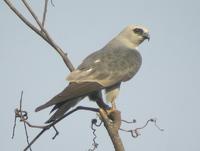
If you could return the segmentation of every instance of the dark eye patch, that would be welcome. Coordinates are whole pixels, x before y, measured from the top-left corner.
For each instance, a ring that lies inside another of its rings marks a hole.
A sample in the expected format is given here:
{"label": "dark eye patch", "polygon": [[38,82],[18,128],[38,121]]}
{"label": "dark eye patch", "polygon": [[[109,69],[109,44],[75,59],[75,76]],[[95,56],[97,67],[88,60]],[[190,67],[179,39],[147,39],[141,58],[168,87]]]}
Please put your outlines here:
{"label": "dark eye patch", "polygon": [[141,35],[142,35],[144,31],[143,30],[139,28],[135,28],[134,30],[133,28],[134,33]]}

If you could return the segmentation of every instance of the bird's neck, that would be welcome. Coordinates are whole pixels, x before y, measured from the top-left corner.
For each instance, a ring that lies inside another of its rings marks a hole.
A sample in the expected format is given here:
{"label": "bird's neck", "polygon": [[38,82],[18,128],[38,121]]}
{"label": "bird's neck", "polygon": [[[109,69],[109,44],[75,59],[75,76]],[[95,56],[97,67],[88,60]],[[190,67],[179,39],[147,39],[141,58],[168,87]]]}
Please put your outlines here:
{"label": "bird's neck", "polygon": [[110,44],[117,47],[125,47],[129,49],[137,49],[138,48],[138,44],[136,44],[132,42],[128,39],[123,37],[124,36],[120,37],[122,36],[118,36],[116,37],[110,41]]}

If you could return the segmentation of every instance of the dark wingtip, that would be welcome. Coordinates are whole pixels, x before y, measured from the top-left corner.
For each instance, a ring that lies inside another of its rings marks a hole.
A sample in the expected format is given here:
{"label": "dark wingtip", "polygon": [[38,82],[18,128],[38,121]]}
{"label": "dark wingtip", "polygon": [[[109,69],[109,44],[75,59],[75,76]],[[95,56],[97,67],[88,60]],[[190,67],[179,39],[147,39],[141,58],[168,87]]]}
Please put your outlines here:
{"label": "dark wingtip", "polygon": [[35,111],[36,112],[40,111],[50,106],[48,103],[48,102],[36,108]]}
{"label": "dark wingtip", "polygon": [[41,111],[37,108],[36,107],[35,112]]}
{"label": "dark wingtip", "polygon": [[37,112],[43,109],[43,106],[40,106],[36,108],[35,111],[36,112]]}

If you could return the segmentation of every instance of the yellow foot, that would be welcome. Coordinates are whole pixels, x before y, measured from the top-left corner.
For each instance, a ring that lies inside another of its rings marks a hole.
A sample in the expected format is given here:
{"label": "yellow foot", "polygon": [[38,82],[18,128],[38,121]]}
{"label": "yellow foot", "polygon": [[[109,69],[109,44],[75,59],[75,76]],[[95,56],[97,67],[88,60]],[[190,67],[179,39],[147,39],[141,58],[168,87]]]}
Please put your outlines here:
{"label": "yellow foot", "polygon": [[116,108],[112,106],[110,109],[106,110],[107,115],[108,115],[113,112],[116,111]]}

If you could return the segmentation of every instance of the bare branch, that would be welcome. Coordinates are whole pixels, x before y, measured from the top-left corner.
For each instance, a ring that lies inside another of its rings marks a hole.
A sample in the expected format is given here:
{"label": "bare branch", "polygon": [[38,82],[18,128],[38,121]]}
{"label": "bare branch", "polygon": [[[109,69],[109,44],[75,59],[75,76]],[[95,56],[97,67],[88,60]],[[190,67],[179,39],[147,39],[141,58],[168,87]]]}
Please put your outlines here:
{"label": "bare branch", "polygon": [[131,124],[136,123],[136,120],[134,119],[131,121],[127,121],[122,119],[121,121],[126,123]]}
{"label": "bare branch", "polygon": [[[26,140],[27,140],[27,143],[29,145],[29,136],[28,136],[28,131],[27,131],[26,123],[23,121],[23,124],[24,124],[25,134],[26,134]],[[19,108],[20,111],[22,111],[22,100],[23,100],[23,91],[21,92],[21,97],[20,97],[20,108]],[[19,112],[21,117],[23,116],[23,112]],[[30,149],[30,151],[32,151],[31,147],[29,148]],[[28,118],[26,118],[27,120]],[[27,115],[27,114],[26,114]],[[28,117],[28,116],[27,117]]]}
{"label": "bare branch", "polygon": [[53,139],[55,139],[59,134],[59,133],[55,126],[54,125],[52,126],[56,133],[55,134],[52,138]]}
{"label": "bare branch", "polygon": [[[19,109],[15,109],[15,119],[13,129],[12,139],[13,137],[14,139],[14,135],[16,123],[16,118],[19,118],[21,123],[22,121],[24,124],[25,131],[28,145],[27,146],[24,150],[25,151],[29,149],[31,150],[31,146],[44,132],[52,127],[53,127],[56,132],[56,133],[52,139],[56,139],[55,138],[59,133],[55,127],[56,124],[60,121],[66,117],[79,110],[86,110],[95,112],[99,112],[99,109],[95,108],[80,106],[79,106],[65,114],[64,116],[57,120],[47,125],[42,126],[34,125],[30,124],[27,120],[28,120],[28,113],[22,109],[22,104],[23,90],[21,93],[20,101],[20,105]],[[34,128],[38,128],[42,129],[40,133],[30,142],[29,141],[28,133],[26,125],[28,125],[30,127]]]}
{"label": "bare branch", "polygon": [[[44,33],[42,37],[46,37],[48,40],[47,42],[53,47],[55,48],[53,49],[57,49],[56,50],[60,55],[63,59],[63,60],[71,72],[72,71],[74,70],[74,68],[72,64],[68,58],[67,55],[67,53],[64,53],[62,50],[54,41],[50,36],[49,34],[45,29],[40,22],[38,18],[29,5],[26,1],[27,0],[22,0],[24,4],[35,20],[41,29],[42,33]],[[46,13],[45,10],[44,13]]]}
{"label": "bare branch", "polygon": [[[99,112],[99,109],[95,108],[80,106],[79,106],[65,114],[64,116],[57,120],[47,125],[43,126],[38,126],[30,124],[27,120],[28,120],[28,113],[22,109],[22,104],[23,90],[21,93],[20,101],[20,105],[19,109],[15,109],[15,119],[14,123],[13,130],[12,138],[14,138],[14,135],[16,123],[16,118],[19,118],[21,123],[22,121],[24,124],[25,131],[28,145],[24,150],[25,151],[29,149],[31,150],[31,146],[44,132],[52,127],[53,127],[56,132],[56,133],[52,139],[56,139],[55,138],[59,133],[55,127],[56,124],[60,121],[66,117],[79,110],[86,110],[95,112]],[[37,135],[36,136],[30,143],[29,140],[28,133],[27,129],[26,124],[30,127],[35,128],[39,128],[43,130]]]}
{"label": "bare branch", "polygon": [[[9,0],[4,0],[4,1],[15,14],[22,20],[25,24],[39,35],[42,37],[42,35],[38,29],[32,24],[30,23],[32,22],[30,22],[16,9]],[[45,40],[47,41],[46,37]]]}
{"label": "bare branch", "polygon": [[154,124],[157,129],[161,131],[164,131],[164,129],[160,128],[157,124],[157,119],[155,119],[157,118],[153,119]]}
{"label": "bare branch", "polygon": [[[53,122],[48,125],[44,126],[42,130],[30,143],[24,150],[25,151],[30,148],[33,143],[47,130],[52,127],[54,127],[54,131],[55,129],[55,127],[54,126],[60,121],[66,117],[79,110],[84,110],[96,112],[99,112],[99,109],[89,107],[79,106],[74,109],[68,112],[63,116],[59,119]],[[56,129],[56,134],[53,138],[56,136],[57,136],[58,131]]]}
{"label": "bare branch", "polygon": [[[14,123],[13,132],[12,138],[14,138],[14,134],[16,125],[16,119],[19,118],[20,118],[20,121],[23,121],[25,131],[27,144],[29,145],[29,138],[27,129],[25,120],[29,119],[28,118],[26,111],[22,111],[22,103],[23,95],[23,91],[21,91],[20,102],[20,104],[19,109],[15,109],[15,119]],[[30,149],[29,147],[30,151],[32,151],[31,147]]]}
{"label": "bare branch", "polygon": [[148,122],[144,123],[146,124],[141,127],[135,129],[127,130],[120,128],[121,131],[127,132],[131,133],[131,136],[135,138],[139,136],[140,135],[139,130],[143,129],[151,122],[153,122],[157,128],[161,131],[164,131],[164,129],[161,129],[156,123],[157,120],[152,118],[148,120],[146,121]]}
{"label": "bare branch", "polygon": [[13,139],[15,134],[16,122],[17,117],[15,115],[14,121],[12,133],[12,137],[11,138]]}
{"label": "bare branch", "polygon": [[105,127],[113,143],[115,150],[116,151],[125,151],[124,147],[118,132],[119,129],[121,124],[121,113],[119,111],[115,110],[108,115],[107,114],[103,109],[100,109],[100,114]]}
{"label": "bare branch", "polygon": [[51,124],[49,125],[55,125],[56,124],[63,119],[73,113],[79,110],[83,110],[95,112],[99,112],[99,109],[90,107],[79,106],[74,109],[68,112],[63,116],[59,119],[55,121]]}
{"label": "bare branch", "polygon": [[54,5],[53,0],[51,0],[51,4],[54,8],[56,6]]}
{"label": "bare branch", "polygon": [[20,107],[19,110],[22,110],[22,103],[23,95],[23,91],[21,91],[20,103]]}
{"label": "bare branch", "polygon": [[[37,22],[41,29],[41,31],[39,30],[32,24],[14,7],[10,1],[11,0],[4,0],[4,1],[15,14],[29,27],[41,37],[55,49],[59,54],[62,58],[64,62],[70,71],[73,71],[74,69],[74,68],[71,62],[67,56],[67,53],[64,53],[61,48],[57,45],[49,35],[47,31],[43,28],[39,20]],[[28,10],[32,12],[32,9],[28,9],[27,7]],[[36,18],[36,15],[31,13],[32,16],[33,14]],[[27,3],[23,0],[23,3],[24,1],[27,5]],[[45,34],[42,33],[44,32]],[[29,6],[28,4],[27,6]]]}
{"label": "bare branch", "polygon": [[[27,128],[25,122],[24,123],[25,132],[26,136],[27,144],[29,145],[30,144],[29,139]],[[31,146],[30,149],[29,147],[30,151],[32,151]]]}
{"label": "bare branch", "polygon": [[38,18],[30,6],[26,1],[27,0],[22,0],[23,3],[32,16],[35,20],[43,32],[43,27]]}
{"label": "bare branch", "polygon": [[42,26],[44,29],[44,26],[46,18],[47,12],[48,0],[45,0],[44,11],[43,13]]}
{"label": "bare branch", "polygon": [[25,151],[27,151],[38,138],[48,129],[42,129],[40,133],[34,138],[24,150]]}
{"label": "bare branch", "polygon": [[[12,140],[14,137],[16,125],[16,120],[18,116],[17,117],[16,110],[18,109],[15,109],[15,117],[14,122],[12,136]],[[22,103],[23,91],[21,91],[20,102],[20,107],[19,107],[21,111],[22,106]],[[21,112],[20,115],[22,115]]]}

